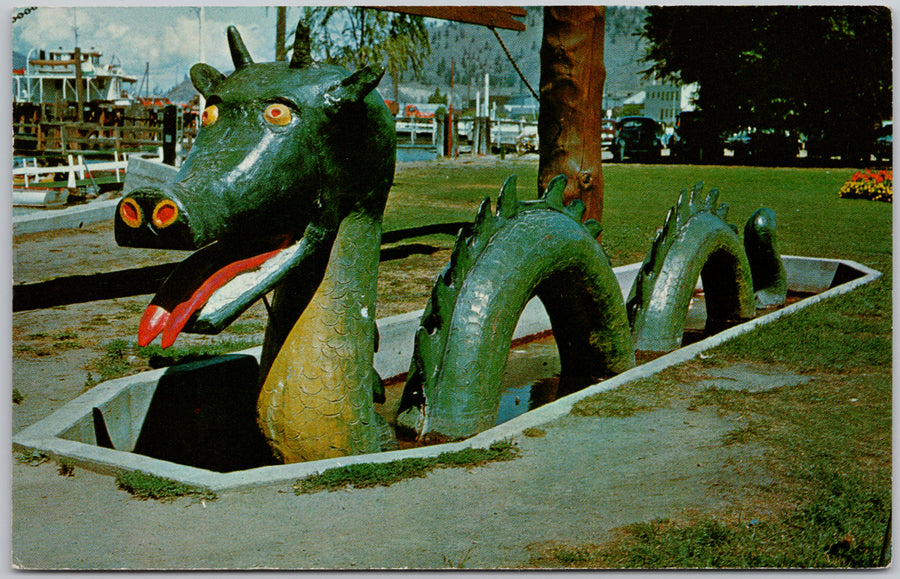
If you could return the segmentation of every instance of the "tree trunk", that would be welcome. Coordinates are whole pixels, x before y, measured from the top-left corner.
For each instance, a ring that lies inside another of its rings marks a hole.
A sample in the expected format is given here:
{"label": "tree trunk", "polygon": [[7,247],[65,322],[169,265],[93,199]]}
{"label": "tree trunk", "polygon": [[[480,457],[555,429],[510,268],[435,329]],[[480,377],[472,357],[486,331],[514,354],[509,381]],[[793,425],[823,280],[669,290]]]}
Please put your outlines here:
{"label": "tree trunk", "polygon": [[601,153],[602,90],[606,73],[603,60],[605,17],[605,6],[549,6],[544,8],[543,39],[541,48],[540,109],[538,126],[539,142],[539,164],[538,185],[541,192],[555,175],[564,174],[569,179],[563,200],[581,199],[588,206],[583,218],[600,220],[602,212],[603,188]]}
{"label": "tree trunk", "polygon": [[282,6],[276,7],[276,29],[275,52],[275,61],[285,61],[286,59],[287,49],[285,40],[286,36],[286,7]]}

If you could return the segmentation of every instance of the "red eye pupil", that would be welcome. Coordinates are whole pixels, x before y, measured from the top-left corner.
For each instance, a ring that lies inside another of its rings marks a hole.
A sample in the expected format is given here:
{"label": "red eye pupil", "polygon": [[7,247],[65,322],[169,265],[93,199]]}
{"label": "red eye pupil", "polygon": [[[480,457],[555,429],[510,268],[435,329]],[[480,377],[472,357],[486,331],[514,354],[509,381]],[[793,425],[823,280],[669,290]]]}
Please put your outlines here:
{"label": "red eye pupil", "polygon": [[135,207],[127,203],[122,206],[123,213],[127,220],[134,222],[136,222],[139,216]]}
{"label": "red eye pupil", "polygon": [[158,218],[160,222],[166,223],[170,221],[174,218],[175,214],[175,210],[173,206],[165,206],[160,208],[158,212]]}
{"label": "red eye pupil", "polygon": [[270,115],[274,117],[277,117],[281,115],[281,111],[278,109],[276,108],[271,110]]}

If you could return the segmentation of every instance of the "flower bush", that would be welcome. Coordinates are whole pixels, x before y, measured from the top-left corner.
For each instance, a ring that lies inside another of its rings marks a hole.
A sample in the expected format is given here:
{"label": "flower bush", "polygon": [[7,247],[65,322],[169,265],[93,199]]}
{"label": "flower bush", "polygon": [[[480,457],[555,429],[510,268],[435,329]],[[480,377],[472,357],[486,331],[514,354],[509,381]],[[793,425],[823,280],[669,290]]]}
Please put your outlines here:
{"label": "flower bush", "polygon": [[850,180],[843,185],[839,192],[839,196],[843,198],[858,198],[892,203],[892,171],[888,170],[870,171],[868,170],[864,172],[858,172],[853,175]]}

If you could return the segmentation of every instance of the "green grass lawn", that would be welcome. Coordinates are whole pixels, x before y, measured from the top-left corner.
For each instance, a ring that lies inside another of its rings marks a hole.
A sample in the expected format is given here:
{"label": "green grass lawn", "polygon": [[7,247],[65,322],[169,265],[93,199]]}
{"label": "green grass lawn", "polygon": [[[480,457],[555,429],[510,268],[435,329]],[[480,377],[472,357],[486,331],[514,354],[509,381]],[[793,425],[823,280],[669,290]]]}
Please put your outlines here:
{"label": "green grass lawn", "polygon": [[[780,250],[785,254],[853,260],[883,272],[882,278],[856,291],[813,306],[713,349],[710,359],[687,364],[724,365],[739,361],[770,363],[814,376],[808,384],[758,393],[708,391],[687,402],[665,395],[672,390],[656,385],[645,393],[614,392],[650,402],[630,405],[628,411],[648,411],[669,404],[712,405],[723,413],[737,412],[748,417],[748,426],[723,440],[723,444],[755,443],[767,449],[763,461],[778,483],[755,491],[746,509],[767,502],[766,517],[727,518],[713,514],[681,520],[650,521],[626,527],[612,544],[559,546],[533,558],[532,565],[542,567],[684,568],[689,567],[865,567],[879,565],[891,501],[892,298],[892,204],[838,198],[838,191],[856,170],[834,169],[636,165],[615,164],[603,167],[605,187],[602,243],[614,266],[640,261],[681,189],[689,189],[699,181],[720,191],[719,202],[730,205],[729,221],[741,229],[754,210],[766,206],[776,211]],[[509,174],[517,174],[519,199],[536,198],[537,163],[513,159],[488,166],[448,161],[400,172],[386,211],[386,230],[444,221],[471,220],[480,201],[489,194],[495,204],[500,185]],[[678,367],[656,378],[664,386],[679,376]],[[612,400],[597,407],[621,407]],[[438,243],[451,246],[449,235]]]}
{"label": "green grass lawn", "polygon": [[[651,521],[624,528],[620,540],[604,545],[574,545],[555,549],[532,561],[535,566],[601,567],[865,567],[879,564],[891,494],[892,205],[883,203],[838,198],[837,193],[855,170],[641,165],[611,165],[604,167],[603,246],[615,266],[640,260],[680,190],[702,180],[705,192],[718,187],[721,202],[730,205],[729,221],[740,227],[757,208],[765,206],[776,211],[780,248],[785,254],[852,259],[881,271],[884,277],[855,292],[815,306],[725,344],[713,352],[709,366],[741,360],[774,363],[816,376],[806,385],[756,394],[724,392],[709,392],[690,404],[712,404],[722,412],[746,412],[753,427],[736,433],[723,444],[758,442],[769,449],[764,460],[780,482],[770,495],[755,498],[781,505],[778,516],[760,520],[729,521],[710,516],[687,521]],[[493,197],[507,173],[518,173],[520,198],[535,196],[536,166],[512,162],[503,168],[443,167],[432,180],[406,175],[397,186],[396,199],[405,198],[405,187],[415,184],[421,197],[444,196],[454,201],[446,215],[459,220],[458,206],[467,200],[474,207],[486,193]],[[466,181],[484,183],[476,189],[462,186]],[[660,405],[658,401],[636,409],[647,411]]]}
{"label": "green grass lawn", "polygon": [[[787,254],[852,259],[883,271],[891,262],[891,205],[860,200],[839,199],[836,193],[856,170],[852,169],[812,169],[712,166],[611,164],[604,167],[603,246],[615,266],[642,260],[655,233],[681,190],[703,181],[705,192],[716,187],[720,192],[720,201],[730,206],[729,220],[742,228],[746,220],[758,208],[766,206],[777,212],[781,251]],[[472,220],[481,200],[490,195],[494,204],[501,185],[508,175],[517,175],[519,199],[537,198],[537,164],[533,161],[510,160],[486,166],[455,161],[439,161],[429,165],[398,171],[385,214],[385,231],[442,222]]]}

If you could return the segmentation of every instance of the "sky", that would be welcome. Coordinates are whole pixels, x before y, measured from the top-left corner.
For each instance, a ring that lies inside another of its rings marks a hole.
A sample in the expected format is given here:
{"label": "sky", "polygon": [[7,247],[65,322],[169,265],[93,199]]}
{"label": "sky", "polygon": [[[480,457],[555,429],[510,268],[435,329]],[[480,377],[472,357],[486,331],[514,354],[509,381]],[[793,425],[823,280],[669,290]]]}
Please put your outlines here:
{"label": "sky", "polygon": [[[120,63],[126,73],[137,78],[132,90],[137,90],[149,61],[149,87],[151,91],[156,87],[167,90],[182,81],[192,65],[200,61],[199,7],[173,6],[63,6],[57,1],[53,7],[43,6],[12,23],[12,51],[26,55],[32,49],[73,49],[76,41],[82,50],[94,48],[102,53],[101,64],[108,64],[114,57],[116,63]],[[225,32],[228,25],[236,25],[245,44],[255,61],[272,61],[275,55],[274,45],[276,10],[274,6],[226,6],[205,4],[204,8],[203,45],[204,61],[223,72],[233,70]],[[301,7],[289,7],[287,13],[288,40],[301,13]],[[22,8],[12,8],[12,17],[21,12]]]}

